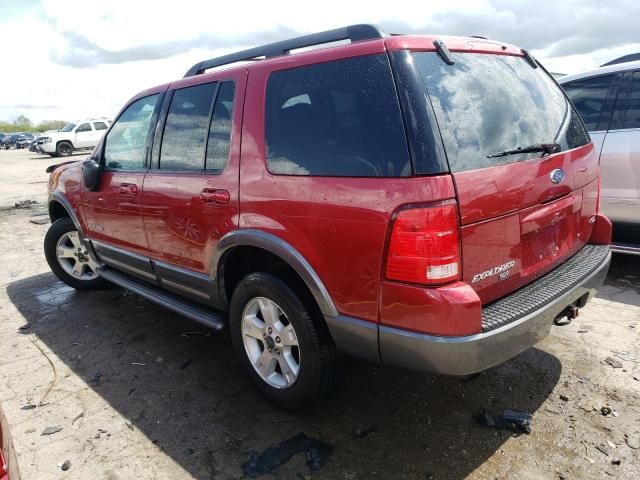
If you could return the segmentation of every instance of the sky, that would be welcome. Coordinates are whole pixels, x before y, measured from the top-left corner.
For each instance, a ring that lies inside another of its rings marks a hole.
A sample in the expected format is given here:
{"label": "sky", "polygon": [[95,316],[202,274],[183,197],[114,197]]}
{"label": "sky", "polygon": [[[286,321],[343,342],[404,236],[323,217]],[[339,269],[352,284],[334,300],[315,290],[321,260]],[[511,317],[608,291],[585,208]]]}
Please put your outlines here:
{"label": "sky", "polygon": [[336,1],[306,2],[302,0],[243,1],[181,0],[166,3],[159,0],[0,0],[0,120],[12,120],[22,113],[36,123],[48,119],[76,120],[84,117],[115,116],[127,100],[141,90],[182,77],[191,65],[198,61],[245,48],[304,34],[357,23],[375,23],[387,32],[459,35],[481,35],[529,49],[552,72],[574,73],[590,69],[626,53],[640,52],[640,36],[637,32],[637,21],[640,17],[640,3],[636,0],[574,0],[378,1]]}

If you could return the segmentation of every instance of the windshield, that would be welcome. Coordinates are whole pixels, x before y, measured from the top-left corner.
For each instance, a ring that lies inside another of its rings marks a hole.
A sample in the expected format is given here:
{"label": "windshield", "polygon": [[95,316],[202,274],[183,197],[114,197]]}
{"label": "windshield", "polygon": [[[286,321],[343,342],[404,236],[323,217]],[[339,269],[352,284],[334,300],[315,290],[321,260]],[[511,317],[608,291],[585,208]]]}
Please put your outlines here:
{"label": "windshield", "polygon": [[492,154],[521,146],[552,142],[556,139],[563,124],[569,105],[562,91],[541,68],[532,68],[524,58],[516,56],[469,53],[452,53],[454,65],[448,65],[434,52],[414,53],[414,60],[425,82],[435,113],[451,170],[455,172],[492,166],[541,156],[540,151],[488,158]]}
{"label": "windshield", "polygon": [[60,131],[63,132],[69,132],[73,130],[73,128],[77,125],[74,123],[69,123],[63,127]]}

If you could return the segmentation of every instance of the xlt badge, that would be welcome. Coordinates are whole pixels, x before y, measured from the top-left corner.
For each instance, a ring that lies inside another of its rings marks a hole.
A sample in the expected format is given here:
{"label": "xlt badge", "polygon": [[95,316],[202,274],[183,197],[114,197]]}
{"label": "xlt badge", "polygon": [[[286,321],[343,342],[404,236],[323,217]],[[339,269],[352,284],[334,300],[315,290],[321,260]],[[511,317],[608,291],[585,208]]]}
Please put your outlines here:
{"label": "xlt badge", "polygon": [[508,278],[511,268],[516,264],[513,260],[500,265],[493,268],[477,274],[472,278],[471,283],[475,283],[482,280],[495,275],[500,274],[499,280],[503,280]]}

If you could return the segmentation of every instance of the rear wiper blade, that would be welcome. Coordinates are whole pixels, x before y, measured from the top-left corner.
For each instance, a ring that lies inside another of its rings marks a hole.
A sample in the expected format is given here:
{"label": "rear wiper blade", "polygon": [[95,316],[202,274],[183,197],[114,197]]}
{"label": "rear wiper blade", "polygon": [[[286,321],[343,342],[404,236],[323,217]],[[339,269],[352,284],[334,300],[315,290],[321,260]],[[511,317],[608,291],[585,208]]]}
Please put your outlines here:
{"label": "rear wiper blade", "polygon": [[491,158],[500,157],[519,154],[524,153],[543,152],[547,154],[557,153],[560,149],[560,144],[553,142],[547,143],[538,143],[526,146],[521,146],[497,152],[487,156],[487,158]]}

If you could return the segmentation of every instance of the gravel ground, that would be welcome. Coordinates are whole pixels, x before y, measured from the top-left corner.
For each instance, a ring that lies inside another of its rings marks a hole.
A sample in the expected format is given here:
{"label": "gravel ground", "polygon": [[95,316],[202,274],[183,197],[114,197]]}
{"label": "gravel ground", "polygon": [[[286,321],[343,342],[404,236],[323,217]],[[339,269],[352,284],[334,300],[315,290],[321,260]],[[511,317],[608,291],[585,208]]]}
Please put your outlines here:
{"label": "gravel ground", "polygon": [[66,161],[87,157],[87,152],[80,153],[67,158],[53,158],[49,156],[23,150],[12,149],[8,150],[0,149],[0,170],[1,174],[0,181],[0,210],[5,210],[14,206],[16,202],[31,200],[45,204],[47,197],[46,189],[48,178],[48,174],[44,172],[48,166]]}
{"label": "gravel ground", "polygon": [[[215,335],[198,325],[121,289],[79,293],[63,285],[50,273],[42,253],[42,239],[48,225],[32,224],[44,206],[0,211],[0,407],[10,430],[22,479],[243,478],[242,464],[252,455],[302,432],[333,446],[327,464],[313,473],[300,453],[275,471],[277,478],[390,479],[456,478],[495,479],[607,478],[636,479],[640,477],[640,257],[615,256],[606,286],[570,325],[554,328],[547,340],[505,364],[465,382],[349,360],[344,383],[335,396],[315,412],[291,416],[274,409],[260,399],[234,360],[227,334]],[[44,167],[56,161],[26,152],[0,151],[0,206],[26,199],[44,201]],[[532,413],[532,433],[519,435],[478,425],[471,417],[485,409],[499,414],[505,407]],[[50,435],[41,435],[48,426],[62,429]],[[614,413],[604,416],[601,407],[610,407]],[[68,459],[71,468],[62,472],[61,465]]]}

